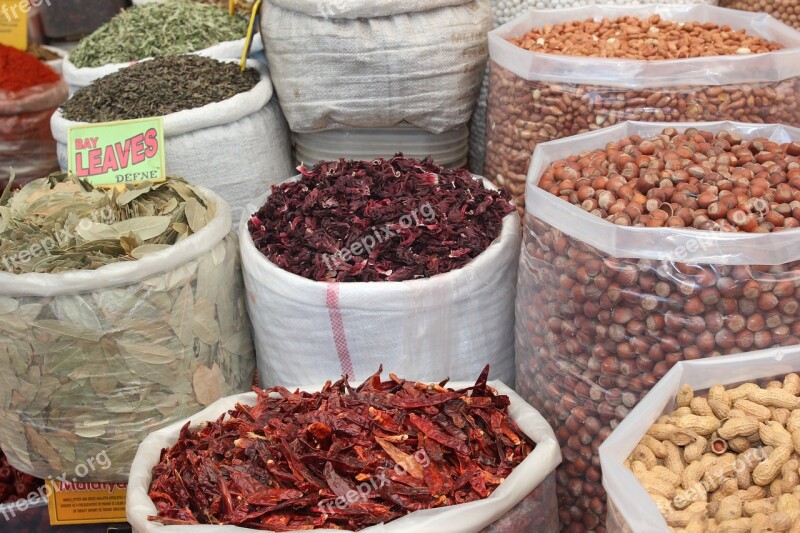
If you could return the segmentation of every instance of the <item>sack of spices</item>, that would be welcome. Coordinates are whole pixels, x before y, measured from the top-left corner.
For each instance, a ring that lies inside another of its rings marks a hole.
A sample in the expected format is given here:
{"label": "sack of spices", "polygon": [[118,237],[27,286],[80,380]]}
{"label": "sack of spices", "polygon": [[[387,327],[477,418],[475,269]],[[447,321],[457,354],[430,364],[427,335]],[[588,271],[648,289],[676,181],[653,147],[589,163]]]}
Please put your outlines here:
{"label": "sack of spices", "polygon": [[530,169],[516,309],[516,388],[556,429],[564,458],[557,485],[561,508],[575,510],[562,515],[562,524],[572,530],[597,530],[604,522],[604,496],[597,461],[598,446],[638,401],[677,362],[800,343],[800,130],[791,127],[730,123],[660,124],[633,122],[537,146]]}
{"label": "sack of spices", "polygon": [[800,34],[767,15],[755,15],[709,6],[650,5],[625,7],[599,6],[551,11],[533,10],[490,33],[490,77],[485,164],[485,176],[510,192],[520,208],[524,207],[525,181],[530,158],[537,144],[634,120],[653,122],[683,122],[729,120],[757,123],[777,123],[800,126]]}
{"label": "sack of spices", "polygon": [[130,5],[130,0],[59,0],[55,2],[50,1],[44,5],[40,2],[31,2],[40,6],[38,11],[44,35],[49,39],[74,41],[95,31],[122,10]]}
{"label": "sack of spices", "polygon": [[519,221],[506,197],[463,169],[445,169],[429,160],[419,161],[398,156],[385,160],[320,162],[310,170],[300,166],[302,175],[280,185],[248,206],[239,227],[248,309],[252,320],[261,384],[294,386],[323,381],[329,376],[346,374],[359,380],[383,363],[414,379],[433,380],[445,376],[466,380],[491,363],[492,377],[510,383],[514,374],[513,306],[519,245]]}
{"label": "sack of spices", "polygon": [[723,7],[741,10],[751,12],[762,12],[767,13],[788,25],[800,30],[800,4],[794,0],[720,0],[719,5]]}
{"label": "sack of spices", "polygon": [[[240,209],[271,184],[280,182],[294,174],[288,127],[277,103],[266,67],[261,63],[249,59],[247,70],[242,74],[238,62],[230,60],[226,62],[195,55],[164,57],[138,63],[101,79],[74,94],[52,118],[52,131],[56,140],[62,169],[66,169],[67,143],[70,128],[79,124],[163,116],[166,152],[166,168],[169,175],[191,176],[194,183],[214,191],[230,204],[234,220],[238,221]],[[143,89],[134,92],[125,90],[131,85]]]}
{"label": "sack of spices", "polygon": [[49,127],[50,119],[57,107],[67,98],[67,88],[60,76],[51,68],[31,55],[11,47],[0,44],[0,173],[3,177],[0,185],[4,185],[10,172],[14,172],[18,184],[22,184],[58,169],[55,144]]}
{"label": "sack of spices", "polygon": [[[187,420],[151,434],[139,448],[131,470],[126,507],[128,521],[140,533],[162,531],[162,524],[172,531],[192,531],[205,527],[218,532],[241,533],[255,529],[282,531],[314,529],[373,532],[443,531],[467,533],[551,533],[557,528],[553,472],[561,459],[553,432],[541,416],[502,382],[486,382],[486,368],[478,381],[449,383],[444,386],[410,382],[391,374],[391,381],[382,381],[379,372],[354,389],[344,380],[292,392],[282,387],[225,398]],[[210,521],[218,526],[199,526]],[[210,476],[214,483],[201,483]]]}
{"label": "sack of spices", "polygon": [[603,481],[614,513],[610,513],[606,528],[611,533],[640,532],[701,531],[711,533],[726,531],[789,531],[797,526],[800,513],[800,491],[799,461],[793,444],[800,419],[800,348],[793,346],[705,360],[680,362],[666,375],[615,430],[600,448]]}
{"label": "sack of spices", "polygon": [[41,478],[75,471],[89,458],[105,453],[111,466],[86,473],[81,481],[120,481],[126,479],[137,446],[148,433],[182,419],[226,395],[250,389],[255,361],[243,296],[236,241],[227,204],[213,193],[173,177],[160,184],[127,185],[125,191],[95,189],[78,179],[56,174],[32,182],[11,196],[7,190],[0,199],[0,345],[0,445],[14,467]]}
{"label": "sack of spices", "polygon": [[[123,11],[92,34],[81,40],[79,44],[68,56],[63,65],[64,77],[72,93],[98,79],[143,59],[186,53],[193,53],[218,59],[239,59],[244,49],[248,22],[247,18],[241,15],[229,16],[227,9],[190,0],[169,0]],[[257,34],[252,40],[251,55],[262,55],[263,50],[260,38]]]}
{"label": "sack of spices", "polygon": [[337,0],[270,0],[263,3],[261,14],[261,35],[275,86],[292,132],[309,133],[343,127],[388,128],[404,122],[433,133],[441,133],[467,124],[474,108],[487,58],[486,37],[491,21],[490,0],[417,0],[401,2],[390,0],[359,0],[344,2]]}

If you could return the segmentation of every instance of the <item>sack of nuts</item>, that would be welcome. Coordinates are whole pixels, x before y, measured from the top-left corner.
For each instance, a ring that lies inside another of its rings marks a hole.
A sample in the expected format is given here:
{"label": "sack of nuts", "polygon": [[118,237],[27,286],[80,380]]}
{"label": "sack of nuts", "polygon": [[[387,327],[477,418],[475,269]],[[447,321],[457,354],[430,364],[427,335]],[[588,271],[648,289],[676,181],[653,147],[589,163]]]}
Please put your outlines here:
{"label": "sack of nuts", "polygon": [[795,128],[723,122],[687,125],[634,122],[537,146],[531,165],[516,306],[516,336],[517,390],[556,427],[565,460],[557,474],[561,523],[570,531],[603,530],[605,509],[597,449],[643,395],[677,362],[800,343],[800,130]]}
{"label": "sack of nuts", "polygon": [[680,122],[730,120],[757,123],[777,123],[800,126],[800,34],[767,15],[756,15],[709,6],[596,6],[555,11],[534,10],[489,33],[490,78],[484,175],[510,192],[522,211],[524,205],[525,175],[536,144],[618,124],[627,120]]}
{"label": "sack of nuts", "polygon": [[789,25],[800,30],[800,4],[795,0],[720,0],[720,6],[735,9],[751,12],[764,12],[769,14]]}
{"label": "sack of nuts", "polygon": [[672,369],[616,429],[599,450],[604,486],[608,492],[609,506],[616,511],[608,514],[607,529],[612,532],[633,531],[663,532],[784,531],[796,530],[800,519],[800,458],[797,454],[800,420],[800,347],[767,350],[730,357],[681,362]]}

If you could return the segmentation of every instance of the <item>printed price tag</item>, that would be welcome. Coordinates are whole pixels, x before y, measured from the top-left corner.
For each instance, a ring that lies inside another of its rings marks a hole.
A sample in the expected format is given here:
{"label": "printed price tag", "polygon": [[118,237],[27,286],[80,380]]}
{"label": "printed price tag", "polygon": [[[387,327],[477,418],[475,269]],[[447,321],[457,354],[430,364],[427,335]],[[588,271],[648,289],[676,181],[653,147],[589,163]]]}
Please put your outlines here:
{"label": "printed price tag", "polygon": [[127,487],[126,483],[107,483],[67,482],[48,480],[45,482],[49,487],[48,507],[51,525],[89,524],[98,523],[114,523],[126,521],[125,508]]}
{"label": "printed price tag", "polygon": [[9,46],[22,50],[27,50],[28,44],[28,12],[31,6],[26,0],[0,0],[0,43]]}
{"label": "printed price tag", "polygon": [[166,180],[163,126],[162,117],[75,126],[70,128],[68,142],[68,169],[69,173],[85,179],[95,186],[104,187],[123,186],[128,183],[134,184],[146,181],[159,182]]}

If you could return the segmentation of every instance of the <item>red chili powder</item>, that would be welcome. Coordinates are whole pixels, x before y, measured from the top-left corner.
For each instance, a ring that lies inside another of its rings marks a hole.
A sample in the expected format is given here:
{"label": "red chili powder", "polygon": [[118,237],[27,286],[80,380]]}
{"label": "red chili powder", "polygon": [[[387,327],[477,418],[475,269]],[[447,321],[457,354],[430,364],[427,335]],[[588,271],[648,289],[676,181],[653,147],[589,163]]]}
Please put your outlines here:
{"label": "red chili powder", "polygon": [[54,70],[31,55],[11,47],[0,44],[0,91],[15,92],[38,85],[57,82],[61,78]]}

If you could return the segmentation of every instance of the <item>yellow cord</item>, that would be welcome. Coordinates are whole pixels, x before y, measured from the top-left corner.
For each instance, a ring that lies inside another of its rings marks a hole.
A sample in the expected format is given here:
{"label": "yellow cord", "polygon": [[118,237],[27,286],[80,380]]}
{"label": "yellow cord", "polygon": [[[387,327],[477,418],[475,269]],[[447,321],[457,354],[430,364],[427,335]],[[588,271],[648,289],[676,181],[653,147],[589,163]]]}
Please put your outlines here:
{"label": "yellow cord", "polygon": [[246,69],[246,61],[250,49],[256,16],[257,17],[262,0],[256,0],[253,6],[248,26],[245,45],[241,58],[240,66],[243,73]]}

